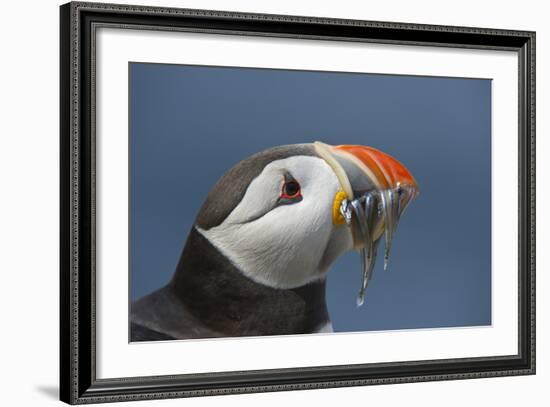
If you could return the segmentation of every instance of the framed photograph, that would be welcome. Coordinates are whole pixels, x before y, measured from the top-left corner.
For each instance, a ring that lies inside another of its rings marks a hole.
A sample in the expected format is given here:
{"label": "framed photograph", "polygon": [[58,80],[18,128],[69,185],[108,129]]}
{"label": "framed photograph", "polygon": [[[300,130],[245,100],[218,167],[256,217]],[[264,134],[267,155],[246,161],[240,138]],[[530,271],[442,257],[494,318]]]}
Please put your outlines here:
{"label": "framed photograph", "polygon": [[61,145],[60,396],[63,401],[73,404],[533,374],[535,370],[535,32],[520,31],[73,2],[60,7]]}

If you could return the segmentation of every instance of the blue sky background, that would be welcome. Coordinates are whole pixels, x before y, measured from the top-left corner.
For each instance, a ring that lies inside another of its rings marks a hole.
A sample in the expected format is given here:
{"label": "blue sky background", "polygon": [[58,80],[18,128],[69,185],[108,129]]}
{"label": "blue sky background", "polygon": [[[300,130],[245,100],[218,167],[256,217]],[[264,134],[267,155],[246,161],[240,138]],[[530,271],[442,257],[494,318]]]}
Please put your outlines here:
{"label": "blue sky background", "polygon": [[328,275],[327,300],[335,331],[357,331],[487,325],[491,323],[491,80],[214,67],[130,63],[130,265],[130,300],[135,299],[166,284],[173,273],[193,221],[209,190],[224,172],[243,158],[271,146],[319,140],[331,144],[362,144],[375,147],[397,158],[412,172],[420,186],[421,194],[409,207],[399,225],[393,245],[389,270],[384,271],[380,260],[367,290],[365,304],[357,309],[355,302],[361,279],[358,253],[351,252],[340,258]]}

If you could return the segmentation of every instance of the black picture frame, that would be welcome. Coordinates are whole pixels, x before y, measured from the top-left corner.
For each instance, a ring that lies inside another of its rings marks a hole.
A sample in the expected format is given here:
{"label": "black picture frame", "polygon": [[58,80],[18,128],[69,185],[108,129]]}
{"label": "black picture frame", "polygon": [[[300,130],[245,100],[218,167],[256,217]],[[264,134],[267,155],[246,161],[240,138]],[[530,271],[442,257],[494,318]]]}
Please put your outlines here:
{"label": "black picture frame", "polygon": [[[60,144],[61,154],[60,177],[61,190],[60,199],[60,397],[62,401],[73,404],[305,389],[531,374],[535,374],[535,33],[526,31],[365,21],[136,6],[73,2],[60,6]],[[95,155],[94,90],[95,82],[93,36],[98,25],[113,25],[130,29],[178,30],[247,35],[330,40],[515,51],[519,57],[519,165],[518,169],[519,235],[518,291],[519,305],[519,353],[508,356],[329,366],[234,372],[100,379],[96,378],[95,312]]]}

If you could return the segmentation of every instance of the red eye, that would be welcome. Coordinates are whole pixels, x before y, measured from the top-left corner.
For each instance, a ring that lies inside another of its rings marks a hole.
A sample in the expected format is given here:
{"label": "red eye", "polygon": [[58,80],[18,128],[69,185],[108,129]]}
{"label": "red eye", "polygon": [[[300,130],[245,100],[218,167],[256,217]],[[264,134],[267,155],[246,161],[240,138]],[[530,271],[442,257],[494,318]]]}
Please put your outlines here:
{"label": "red eye", "polygon": [[295,199],[301,197],[301,190],[300,185],[297,181],[293,180],[289,180],[284,183],[282,189],[281,194],[281,198],[284,199]]}

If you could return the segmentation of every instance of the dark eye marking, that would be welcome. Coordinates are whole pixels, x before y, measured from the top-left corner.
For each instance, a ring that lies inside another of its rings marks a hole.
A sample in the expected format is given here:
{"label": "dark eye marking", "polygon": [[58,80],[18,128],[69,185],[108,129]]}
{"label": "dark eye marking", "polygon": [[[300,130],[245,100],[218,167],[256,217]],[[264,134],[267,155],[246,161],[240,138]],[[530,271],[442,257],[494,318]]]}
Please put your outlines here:
{"label": "dark eye marking", "polygon": [[284,181],[282,186],[280,195],[277,204],[282,205],[292,204],[298,202],[302,201],[301,188],[299,182],[289,175],[285,175]]}
{"label": "dark eye marking", "polygon": [[293,180],[292,181],[288,181],[284,183],[281,194],[282,197],[291,199],[296,197],[301,194],[300,193],[300,187],[299,183]]}

